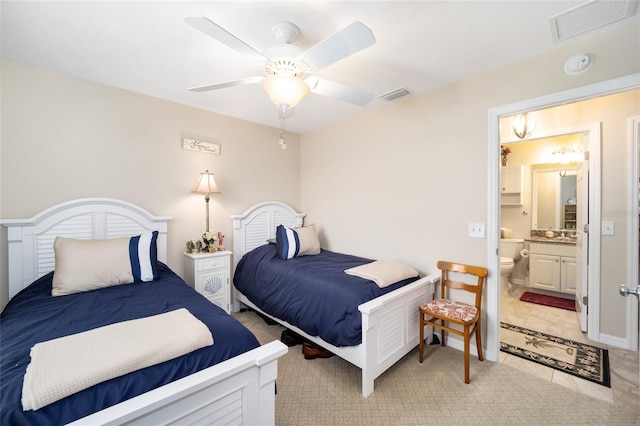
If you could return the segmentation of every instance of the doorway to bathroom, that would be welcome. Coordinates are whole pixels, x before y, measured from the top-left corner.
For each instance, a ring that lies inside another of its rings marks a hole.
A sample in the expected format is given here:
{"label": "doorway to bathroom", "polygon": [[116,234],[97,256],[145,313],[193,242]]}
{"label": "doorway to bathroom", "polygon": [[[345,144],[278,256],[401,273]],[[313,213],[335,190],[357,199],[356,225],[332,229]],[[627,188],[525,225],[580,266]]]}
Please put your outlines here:
{"label": "doorway to bathroom", "polygon": [[[498,360],[500,352],[500,302],[499,279],[500,261],[499,257],[500,217],[500,135],[508,129],[500,128],[500,118],[526,111],[539,111],[563,105],[579,104],[583,101],[606,99],[610,95],[629,93],[629,97],[637,96],[634,90],[640,88],[640,73],[601,82],[516,103],[488,109],[488,164],[487,263],[492,273],[488,279],[486,299],[487,319],[486,323],[487,359]],[[611,316],[621,315],[626,316],[626,311],[610,312],[613,301],[610,293],[600,293],[600,287],[602,258],[600,254],[600,238],[596,238],[596,244],[589,244],[588,254],[591,261],[588,266],[591,279],[589,284],[590,308],[588,319],[589,338],[598,342],[609,343],[622,346],[626,342],[618,337],[601,334],[601,320],[605,323],[611,323]],[[601,181],[595,180],[590,183],[590,203],[595,207],[589,210],[589,221],[592,225],[592,231],[599,235],[602,218]],[[594,122],[601,114],[608,115],[611,108],[598,106],[587,110],[571,118],[585,122]],[[609,238],[607,242],[616,244],[616,251],[603,253],[608,265],[605,272],[610,274],[615,261],[610,261],[612,256],[616,256],[621,235],[614,238]],[[610,315],[604,320],[599,314],[602,309],[601,298],[606,302],[606,307]],[[594,167],[601,167],[601,158],[591,158]],[[614,140],[623,141],[628,131],[624,130],[624,134],[617,134]],[[547,123],[539,123],[538,131],[548,130]],[[614,152],[607,151],[607,158],[617,154],[624,151],[618,150]],[[606,185],[616,191],[614,181],[608,181]],[[616,169],[612,174],[619,175],[624,170]],[[584,119],[591,116],[591,120]],[[619,269],[613,269],[616,273]],[[597,196],[595,200],[593,194]]]}
{"label": "doorway to bathroom", "polygon": [[[501,133],[502,177],[509,166],[520,174],[520,197],[513,197],[513,193],[501,194],[501,238],[500,242],[501,272],[500,319],[504,322],[524,326],[553,335],[570,339],[582,338],[582,332],[588,330],[588,316],[587,307],[589,271],[587,257],[589,250],[589,234],[581,232],[589,217],[589,178],[599,182],[599,168],[590,165],[589,157],[600,158],[600,122],[560,129],[553,122],[553,118],[574,114],[575,105],[550,108],[528,113],[529,122],[546,123],[546,128],[523,138],[516,131]],[[574,300],[576,312],[570,314],[556,308],[540,308],[519,300],[524,291]],[[500,129],[511,129],[514,116],[505,116],[500,119]],[[519,253],[511,248],[519,241],[523,250]],[[512,261],[513,267],[505,267],[508,261]],[[510,166],[505,165],[505,158]]]}

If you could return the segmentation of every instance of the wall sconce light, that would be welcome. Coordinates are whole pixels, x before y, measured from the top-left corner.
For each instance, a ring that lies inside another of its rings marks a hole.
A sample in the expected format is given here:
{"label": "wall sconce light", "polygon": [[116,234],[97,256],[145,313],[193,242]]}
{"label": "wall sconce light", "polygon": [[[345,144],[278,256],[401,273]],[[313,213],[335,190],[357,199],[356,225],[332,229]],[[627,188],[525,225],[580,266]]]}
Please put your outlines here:
{"label": "wall sconce light", "polygon": [[535,124],[534,120],[530,117],[528,113],[523,113],[516,115],[512,121],[512,129],[514,133],[518,138],[523,139],[527,137],[532,133],[535,128]]}
{"label": "wall sconce light", "polygon": [[575,147],[563,146],[565,147],[556,148],[552,153],[556,163],[565,164],[574,163],[580,161],[581,153]]}
{"label": "wall sconce light", "polygon": [[210,231],[209,230],[209,208],[210,194],[221,194],[215,182],[213,173],[208,172],[206,169],[204,173],[200,173],[200,177],[198,182],[196,186],[192,192],[205,194],[206,210],[206,232]]}

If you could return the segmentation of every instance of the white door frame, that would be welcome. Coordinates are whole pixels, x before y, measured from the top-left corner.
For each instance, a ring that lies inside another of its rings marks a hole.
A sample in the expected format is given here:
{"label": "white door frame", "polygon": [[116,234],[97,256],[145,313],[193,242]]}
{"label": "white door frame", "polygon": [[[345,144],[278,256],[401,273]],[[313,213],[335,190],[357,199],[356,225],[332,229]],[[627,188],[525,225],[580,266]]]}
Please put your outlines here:
{"label": "white door frame", "polygon": [[[499,176],[500,140],[499,122],[501,117],[528,111],[552,107],[569,103],[640,88],[640,73],[627,76],[519,102],[489,109],[488,114],[488,135],[487,144],[488,162],[487,215],[487,263],[490,273],[487,279],[487,301],[486,305],[487,319],[487,343],[486,358],[491,361],[497,361],[499,354],[500,304],[499,268],[499,240],[500,206]],[[599,340],[599,300],[597,305],[590,303],[589,320],[590,337],[595,336],[595,340]],[[593,201],[593,217],[590,212],[591,229],[599,233],[600,229],[601,203],[599,198]],[[589,294],[596,295],[591,290],[592,286],[598,288],[600,284],[594,282],[600,277],[590,269],[589,274],[591,280]],[[600,182],[592,182],[598,185],[598,198],[600,191]],[[599,270],[599,262],[591,262],[590,266],[597,264]],[[590,259],[600,259],[599,252],[597,256]]]}
{"label": "white door frame", "polygon": [[[640,116],[629,118],[629,128],[630,126],[629,139],[630,143],[629,152],[630,161],[629,168],[629,210],[627,215],[628,219],[628,246],[627,273],[628,273],[626,285],[629,288],[634,288],[640,285],[639,278],[639,233],[640,193],[638,184],[640,177]],[[638,307],[640,303],[636,297],[632,296],[627,296],[627,339],[627,349],[636,351],[639,347],[638,312]]]}
{"label": "white door frame", "polygon": [[[600,239],[590,234],[585,235],[584,228],[590,219],[589,213],[594,203],[590,199],[592,189],[590,183],[594,179],[601,183],[601,176],[599,172],[597,177],[590,167],[597,158],[591,156],[591,152],[598,153],[597,161],[600,165],[601,153],[601,135],[598,131],[597,148],[590,139],[594,135],[583,135],[582,146],[583,151],[589,153],[578,164],[578,177],[576,181],[576,186],[580,191],[576,211],[576,227],[577,231],[576,238],[576,294],[575,306],[581,332],[586,332],[588,328],[588,303],[585,303],[585,296],[588,301],[589,284],[589,250],[590,244],[600,244]],[[602,129],[600,124],[597,129]]]}

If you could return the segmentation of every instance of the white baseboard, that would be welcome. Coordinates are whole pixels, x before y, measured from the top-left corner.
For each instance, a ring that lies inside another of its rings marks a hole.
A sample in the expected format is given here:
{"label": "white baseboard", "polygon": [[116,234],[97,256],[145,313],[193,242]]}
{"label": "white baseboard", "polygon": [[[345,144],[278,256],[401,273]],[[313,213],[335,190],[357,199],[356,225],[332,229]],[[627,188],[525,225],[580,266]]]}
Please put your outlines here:
{"label": "white baseboard", "polygon": [[[464,353],[464,340],[453,337],[450,337],[450,333],[447,333],[446,342],[446,346],[448,346],[458,350]],[[475,344],[475,334],[472,338],[472,342],[470,342],[470,356],[477,358],[477,348]],[[440,333],[436,332],[438,338],[441,338]],[[483,353],[486,352],[486,348],[483,348]]]}

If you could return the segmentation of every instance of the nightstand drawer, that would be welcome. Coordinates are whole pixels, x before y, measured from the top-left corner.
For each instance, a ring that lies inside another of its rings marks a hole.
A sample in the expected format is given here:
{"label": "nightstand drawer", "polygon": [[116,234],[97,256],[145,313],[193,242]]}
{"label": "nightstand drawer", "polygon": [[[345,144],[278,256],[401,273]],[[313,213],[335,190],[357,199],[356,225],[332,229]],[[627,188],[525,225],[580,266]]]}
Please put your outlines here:
{"label": "nightstand drawer", "polygon": [[203,259],[197,263],[198,272],[219,268],[226,267],[228,258],[224,257],[222,258],[213,258]]}

